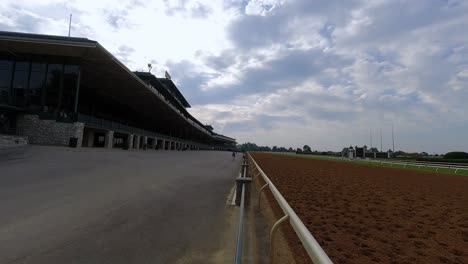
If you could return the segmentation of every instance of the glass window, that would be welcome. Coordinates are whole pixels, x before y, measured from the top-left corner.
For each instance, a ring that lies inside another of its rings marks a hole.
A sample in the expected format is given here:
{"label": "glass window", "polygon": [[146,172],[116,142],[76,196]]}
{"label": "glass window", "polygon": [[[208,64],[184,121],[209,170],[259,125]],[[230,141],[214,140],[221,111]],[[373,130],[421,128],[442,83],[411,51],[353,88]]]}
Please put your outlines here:
{"label": "glass window", "polygon": [[55,111],[58,105],[58,100],[59,96],[61,79],[62,73],[62,64],[49,64],[48,67],[46,83],[45,111],[50,112]]}
{"label": "glass window", "polygon": [[0,70],[11,70],[12,66],[12,61],[4,60],[0,60]]}
{"label": "glass window", "polygon": [[77,65],[65,65],[64,70],[64,84],[63,88],[62,97],[61,111],[65,113],[65,114],[72,113],[74,109],[74,106],[76,94],[76,90],[78,82],[79,66]]}
{"label": "glass window", "polygon": [[42,92],[45,80],[46,74],[46,64],[40,63],[32,63],[31,66],[31,72],[29,84],[29,91],[30,103],[31,105],[40,106],[42,105]]}
{"label": "glass window", "polygon": [[29,80],[29,73],[30,63],[28,62],[16,62],[15,69],[13,84],[14,105],[19,106],[23,106],[23,107],[27,105],[27,91]]}
{"label": "glass window", "polygon": [[29,71],[30,63],[28,62],[23,62],[25,61],[20,62],[18,61],[15,66],[15,70],[20,71]]}
{"label": "glass window", "polygon": [[13,65],[12,61],[0,60],[0,103],[8,103],[9,101],[10,89],[12,73],[12,65]]}

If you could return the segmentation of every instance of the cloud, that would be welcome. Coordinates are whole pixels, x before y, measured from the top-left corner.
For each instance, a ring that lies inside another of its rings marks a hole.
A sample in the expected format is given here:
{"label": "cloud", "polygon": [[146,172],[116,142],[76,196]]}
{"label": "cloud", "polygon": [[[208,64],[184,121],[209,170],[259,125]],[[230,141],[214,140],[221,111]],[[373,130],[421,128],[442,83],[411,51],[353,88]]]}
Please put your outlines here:
{"label": "cloud", "polygon": [[124,45],[122,45],[118,47],[118,51],[114,54],[117,58],[125,64],[128,64],[132,62],[131,56],[135,51],[135,49],[131,47]]}
{"label": "cloud", "polygon": [[166,8],[165,13],[169,16],[173,16],[177,15],[188,16],[192,18],[200,19],[202,18],[206,18],[210,15],[212,11],[209,6],[197,1],[181,0],[177,0],[173,1],[169,0],[164,0]]}
{"label": "cloud", "polygon": [[297,147],[308,143],[318,149],[338,150],[347,145],[369,144],[369,131],[384,130],[384,145],[388,146],[388,130],[393,123],[397,137],[397,148],[415,151],[443,152],[455,149],[468,150],[468,141],[464,140],[468,131],[468,38],[465,32],[468,25],[468,2],[453,0],[404,1],[382,0],[373,1],[355,0],[344,1],[332,0],[225,0],[221,1],[197,0],[171,0],[149,2],[124,0],[116,6],[114,1],[106,0],[101,1],[83,0],[79,2],[58,0],[7,0],[0,3],[0,29],[66,35],[68,28],[68,13],[74,13],[73,35],[96,39],[132,69],[143,69],[149,61],[153,63],[154,73],[161,76],[167,69],[193,107],[190,111],[203,122],[212,123],[217,131],[236,138],[239,142],[252,141],[262,145],[281,145]]}
{"label": "cloud", "polygon": [[106,22],[114,29],[112,30],[118,30],[124,27],[130,27],[130,24],[127,17],[128,15],[128,11],[126,10],[104,10],[104,14],[106,18]]}
{"label": "cloud", "polygon": [[[457,123],[467,121],[468,109],[464,103],[468,98],[466,71],[468,39],[461,33],[468,24],[465,14],[468,10],[467,3],[460,1],[433,1],[423,2],[388,1],[360,2],[326,1],[322,3],[307,1],[294,1],[264,8],[262,1],[251,1],[246,4],[227,5],[244,11],[228,27],[228,35],[235,47],[218,54],[204,57],[205,64],[217,73],[216,77],[201,85],[209,100],[203,100],[201,104],[223,103],[227,105],[243,105],[245,110],[250,104],[250,112],[237,111],[232,114],[250,118],[238,121],[234,116],[217,115],[219,109],[200,106],[198,112],[212,112],[208,119],[223,129],[228,128],[242,139],[252,138],[241,131],[246,130],[258,136],[262,144],[274,144],[268,138],[268,134],[278,135],[286,130],[284,123],[290,123],[277,115],[279,109],[289,109],[282,114],[292,119],[301,117],[304,122],[300,131],[315,130],[317,138],[327,137],[334,126],[345,130],[354,136],[355,143],[368,144],[368,130],[379,126],[388,127],[393,123],[405,134],[400,148],[422,150],[447,151],[461,144],[465,150],[468,146],[460,141],[466,131],[451,129],[452,140],[445,139],[446,147],[421,139],[439,136],[436,127],[458,127]],[[310,87],[310,82],[321,88],[319,94],[308,94],[295,90],[290,87]],[[346,142],[344,133],[337,133],[337,140],[329,145],[337,149]],[[294,130],[288,132],[294,143],[303,140],[304,136]],[[320,124],[324,129],[311,129],[316,124]],[[296,123],[290,127],[301,126]],[[425,136],[419,138],[418,133]]]}

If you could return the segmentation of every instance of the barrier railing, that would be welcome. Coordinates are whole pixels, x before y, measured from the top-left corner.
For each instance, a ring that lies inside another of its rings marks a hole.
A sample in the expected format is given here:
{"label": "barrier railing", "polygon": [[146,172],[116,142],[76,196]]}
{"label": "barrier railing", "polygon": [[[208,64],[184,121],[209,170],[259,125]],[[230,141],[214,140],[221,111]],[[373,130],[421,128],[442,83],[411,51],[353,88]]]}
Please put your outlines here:
{"label": "barrier railing", "polygon": [[378,163],[402,165],[406,167],[407,165],[413,166],[420,167],[418,168],[425,167],[436,168],[436,172],[441,168],[453,169],[455,174],[456,173],[460,170],[468,170],[468,165],[452,163],[443,163],[427,162],[401,161],[397,161],[387,160],[389,161],[381,160],[368,160],[369,162]]}
{"label": "barrier railing", "polygon": [[[248,154],[248,158],[254,166],[253,170],[257,171],[252,180],[259,176],[261,176],[265,182],[265,185],[261,187],[258,193],[260,201],[261,192],[267,187],[269,188],[273,196],[285,215],[274,224],[270,233],[270,241],[271,257],[273,256],[274,244],[274,236],[280,224],[289,220],[290,225],[291,225],[313,263],[333,263],[330,259],[294,211],[272,182],[267,176],[249,153]],[[274,262],[272,258],[270,262]]]}
{"label": "barrier railing", "polygon": [[[361,162],[376,163],[381,165],[384,164],[390,164],[391,168],[393,164],[396,165],[401,165],[405,168],[408,166],[414,166],[419,168],[426,167],[435,168],[434,172],[438,172],[439,169],[453,169],[456,175],[460,170],[464,170],[468,171],[468,165],[464,164],[456,163],[432,162],[420,161],[414,161],[396,160],[374,159],[361,159],[359,158],[355,159],[351,159],[344,157],[320,156],[316,157],[326,157],[326,159],[345,161],[357,162]],[[316,156],[315,154],[311,156]]]}
{"label": "barrier railing", "polygon": [[241,188],[240,197],[240,202],[239,207],[240,205],[239,221],[237,235],[237,237],[235,259],[234,264],[238,264],[242,263],[243,231],[244,217],[245,199],[246,183],[241,180],[248,178],[247,177],[247,161],[244,159],[242,167],[241,175],[240,179],[235,180],[238,182],[236,188]]}

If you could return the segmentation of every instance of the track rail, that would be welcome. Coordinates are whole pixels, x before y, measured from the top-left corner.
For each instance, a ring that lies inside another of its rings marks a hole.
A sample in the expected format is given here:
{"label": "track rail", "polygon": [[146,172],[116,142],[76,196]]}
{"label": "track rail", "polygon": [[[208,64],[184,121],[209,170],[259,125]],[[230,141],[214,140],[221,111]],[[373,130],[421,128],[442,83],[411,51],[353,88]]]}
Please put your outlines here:
{"label": "track rail", "polygon": [[292,226],[294,230],[308,254],[313,263],[318,263],[323,264],[332,262],[316,240],[297,215],[285,199],[281,194],[273,183],[263,171],[250,154],[248,152],[248,156],[257,171],[258,171],[257,176],[261,176],[266,183],[264,187],[268,186],[274,197],[277,202],[281,208],[285,216],[278,221],[275,225],[277,228],[277,225],[284,221],[289,220],[290,225]]}
{"label": "track rail", "polygon": [[[425,167],[436,168],[435,173],[440,169],[450,169],[454,170],[454,173],[457,174],[459,170],[464,170],[468,171],[468,165],[456,163],[431,162],[419,161],[392,160],[380,159],[349,159],[344,157],[340,157],[324,156],[328,159],[333,159],[343,161],[352,161],[365,162],[381,164],[400,165],[405,166]],[[324,157],[322,156],[317,156],[318,157]],[[313,155],[311,156],[315,156],[317,155]]]}
{"label": "track rail", "polygon": [[[240,209],[239,220],[237,233],[236,248],[234,264],[240,264],[242,263],[242,259],[243,237],[243,229],[244,221],[245,199],[245,194],[246,188],[245,183],[241,183],[242,188],[241,192]],[[246,178],[247,174],[247,170],[246,161],[244,157],[241,173],[240,173],[242,178]]]}
{"label": "track rail", "polygon": [[415,161],[395,160],[385,160],[377,159],[372,161],[376,162],[380,162],[391,163],[406,165],[404,164],[419,166],[419,165],[423,166],[432,167],[448,168],[459,169],[467,169],[468,171],[468,165],[464,164],[456,163],[451,163],[435,162]]}

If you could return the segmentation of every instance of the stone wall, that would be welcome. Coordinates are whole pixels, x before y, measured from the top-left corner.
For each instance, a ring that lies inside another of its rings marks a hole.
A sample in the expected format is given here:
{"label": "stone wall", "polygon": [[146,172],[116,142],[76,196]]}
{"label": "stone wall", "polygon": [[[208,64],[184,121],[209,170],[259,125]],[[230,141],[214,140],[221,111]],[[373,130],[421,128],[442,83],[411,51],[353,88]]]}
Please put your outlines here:
{"label": "stone wall", "polygon": [[24,146],[28,144],[28,142],[27,137],[12,135],[4,135],[0,134],[0,148],[9,147]]}
{"label": "stone wall", "polygon": [[36,115],[19,115],[17,121],[17,131],[19,135],[27,136],[30,144],[55,145],[68,146],[70,137],[78,137],[78,146],[81,146],[83,137],[84,123],[74,122],[76,123],[68,123],[58,122],[54,120],[42,120]]}

